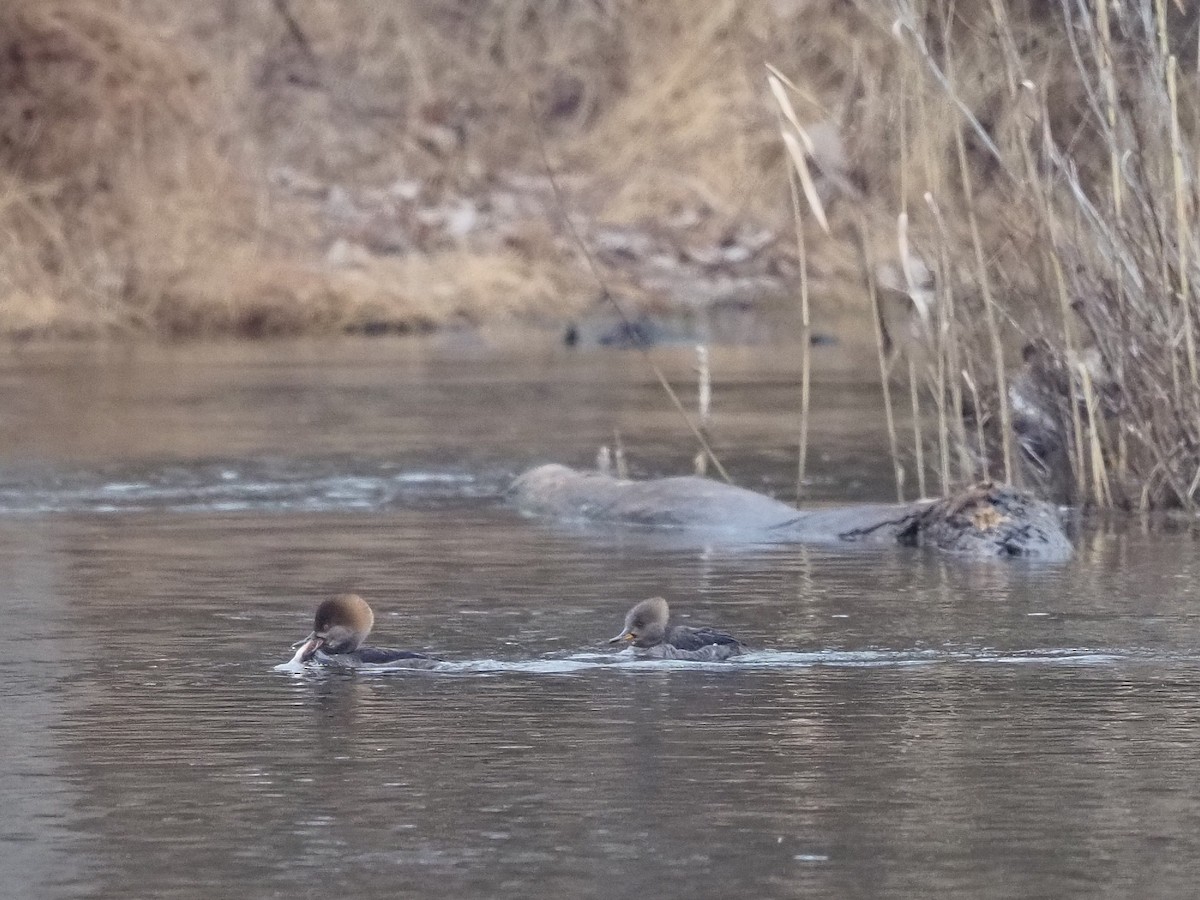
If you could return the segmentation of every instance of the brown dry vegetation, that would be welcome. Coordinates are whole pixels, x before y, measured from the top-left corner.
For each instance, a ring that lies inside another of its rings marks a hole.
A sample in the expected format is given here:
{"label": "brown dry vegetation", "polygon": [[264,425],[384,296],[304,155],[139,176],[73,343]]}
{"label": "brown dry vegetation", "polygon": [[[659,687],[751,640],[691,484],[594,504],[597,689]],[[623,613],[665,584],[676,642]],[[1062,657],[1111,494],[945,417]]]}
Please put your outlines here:
{"label": "brown dry vegetation", "polygon": [[[901,299],[924,299],[928,318],[888,315],[889,291],[881,291],[884,315],[898,334],[909,379],[924,386],[939,424],[928,457],[942,487],[983,475],[1033,479],[1045,490],[1072,502],[1124,507],[1195,506],[1200,492],[1200,366],[1196,305],[1197,168],[1196,9],[1160,0],[1097,4],[1045,4],[974,0],[950,3],[891,0],[886,6],[899,40],[888,125],[900,133],[899,163],[893,162],[889,184],[877,184],[861,220],[869,248],[892,240],[891,256],[933,273],[924,285],[870,265]],[[881,208],[881,197],[898,198],[891,211]]]}
{"label": "brown dry vegetation", "polygon": [[[97,334],[120,330],[171,335],[329,331],[372,325],[417,328],[468,319],[568,308],[581,293],[577,276],[545,239],[546,226],[528,228],[520,241],[497,241],[485,246],[415,234],[411,245],[371,252],[369,233],[414,224],[404,210],[352,208],[341,217],[330,199],[408,178],[418,184],[426,204],[482,191],[497,172],[530,157],[524,86],[496,73],[520,74],[520,66],[496,55],[499,47],[534,66],[545,57],[536,44],[508,34],[521,26],[501,3],[466,16],[453,4],[303,3],[303,31],[295,34],[272,2],[175,4],[166,0],[10,0],[0,10],[0,328],[10,333]],[[606,59],[589,59],[584,67],[601,72],[614,68]],[[327,255],[338,238],[356,252]],[[586,21],[579,45],[596,43]],[[558,32],[558,23],[546,23],[543,41]]]}
{"label": "brown dry vegetation", "polygon": [[[598,291],[558,224],[562,212],[544,188],[539,132],[557,168],[580,176],[567,181],[567,204],[589,222],[616,288],[639,301],[697,296],[728,267],[726,249],[755,229],[750,287],[794,277],[785,170],[775,115],[765,90],[763,62],[773,61],[805,88],[801,117],[826,129],[829,168],[849,173],[879,201],[871,210],[891,217],[900,183],[893,111],[903,53],[886,28],[886,3],[833,0],[640,4],[595,0],[377,3],[370,0],[201,0],[10,0],[0,11],[0,236],[0,330],[86,333],[125,328],[161,334],[335,330],[374,323],[414,327],[513,314],[569,315],[594,302]],[[824,293],[861,297],[861,273],[850,230],[858,213],[837,217],[833,236],[812,247],[811,274]],[[461,207],[480,220],[469,234],[446,224]],[[680,258],[680,271],[647,272],[641,261]],[[931,136],[928,158],[943,166],[945,133]],[[630,228],[633,236],[594,231],[605,225]]]}
{"label": "brown dry vegetation", "polygon": [[[865,61],[891,44],[886,32],[840,1],[633,4],[606,0],[413,0],[253,0],[10,0],[0,11],[0,330],[11,333],[93,334],[122,330],[164,335],[333,331],[378,325],[415,328],[508,315],[564,317],[591,308],[601,293],[560,226],[562,210],[544,182],[541,141],[564,178],[569,210],[582,218],[615,289],[643,307],[693,305],[779,292],[794,276],[785,174],[773,110],[764,92],[763,61],[773,60],[807,82],[828,107],[812,114],[845,118],[856,102]],[[814,257],[814,278],[861,293],[856,261],[843,233]]]}

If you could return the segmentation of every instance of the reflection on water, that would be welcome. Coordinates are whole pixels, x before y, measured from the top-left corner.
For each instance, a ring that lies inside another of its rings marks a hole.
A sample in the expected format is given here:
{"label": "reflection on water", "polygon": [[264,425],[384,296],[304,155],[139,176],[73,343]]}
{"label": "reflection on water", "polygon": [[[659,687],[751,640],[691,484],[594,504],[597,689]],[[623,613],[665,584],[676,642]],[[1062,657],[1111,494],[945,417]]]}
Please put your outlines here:
{"label": "reflection on water", "polygon": [[[669,472],[690,456],[679,428],[627,356],[509,356],[482,350],[382,342],[333,348],[223,348],[213,363],[200,350],[136,351],[137,360],[51,358],[2,373],[14,398],[0,497],[6,723],[0,778],[0,868],[11,896],[223,897],[235,883],[244,896],[465,897],[868,897],[1191,896],[1198,873],[1200,616],[1195,613],[1198,564],[1190,534],[1156,529],[1087,530],[1078,559],[1062,566],[962,562],[895,549],[691,546],[642,534],[579,533],[520,518],[494,496],[510,474],[539,459],[584,463],[618,425],[642,467]],[[719,432],[740,479],[787,492],[790,356],[717,353]],[[376,607],[375,641],[444,656],[446,672],[276,673],[326,593],[359,590]],[[835,360],[814,396],[845,402],[846,418],[825,414],[816,433],[820,496],[888,496],[882,442],[864,420],[876,397],[838,372]],[[632,600],[661,592],[682,621],[723,625],[756,649],[747,657],[721,665],[641,663],[604,647]]]}

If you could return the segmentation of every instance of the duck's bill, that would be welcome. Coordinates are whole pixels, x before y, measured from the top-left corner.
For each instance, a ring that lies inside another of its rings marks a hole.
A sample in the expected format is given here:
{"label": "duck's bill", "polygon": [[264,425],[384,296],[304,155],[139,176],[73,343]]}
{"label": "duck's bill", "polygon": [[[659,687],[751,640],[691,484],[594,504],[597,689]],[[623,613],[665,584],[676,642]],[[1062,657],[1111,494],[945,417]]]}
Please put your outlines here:
{"label": "duck's bill", "polygon": [[612,644],[626,643],[634,640],[634,635],[627,630],[610,639],[609,639],[607,643]]}

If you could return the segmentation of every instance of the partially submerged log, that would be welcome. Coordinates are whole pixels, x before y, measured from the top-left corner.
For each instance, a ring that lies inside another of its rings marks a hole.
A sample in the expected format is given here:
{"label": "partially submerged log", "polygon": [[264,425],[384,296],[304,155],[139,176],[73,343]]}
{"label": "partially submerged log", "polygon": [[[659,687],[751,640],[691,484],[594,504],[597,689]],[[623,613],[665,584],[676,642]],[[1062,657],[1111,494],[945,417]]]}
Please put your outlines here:
{"label": "partially submerged log", "polygon": [[762,494],[705,478],[684,476],[637,481],[620,479],[598,472],[583,472],[551,463],[519,475],[510,490],[511,499],[526,513],[561,519],[650,528],[679,529],[744,541],[801,542],[872,542],[934,547],[940,550],[975,557],[1024,557],[1048,560],[1067,560],[1073,551],[1054,506],[1009,486],[983,483],[941,500],[896,504],[868,504],[800,510]]}

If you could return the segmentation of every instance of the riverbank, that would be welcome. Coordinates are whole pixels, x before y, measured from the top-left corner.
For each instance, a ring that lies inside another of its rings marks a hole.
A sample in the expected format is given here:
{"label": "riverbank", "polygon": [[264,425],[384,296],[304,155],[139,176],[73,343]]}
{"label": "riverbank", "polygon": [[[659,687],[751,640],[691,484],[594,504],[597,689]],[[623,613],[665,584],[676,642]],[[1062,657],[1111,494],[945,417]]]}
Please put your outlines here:
{"label": "riverbank", "polygon": [[[887,2],[816,0],[715,6],[698,17],[689,5],[482,3],[460,11],[429,0],[386,9],[365,0],[181,5],[159,0],[15,0],[0,11],[0,264],[0,334],[86,336],[116,332],[162,336],[316,334],[349,331],[410,331],[508,318],[569,319],[603,306],[602,289],[564,223],[569,215],[609,287],[633,312],[682,311],[797,296],[801,271],[778,108],[767,87],[766,63],[790,80],[819,215],[803,210],[804,266],[817,310],[851,310],[871,333],[860,239],[892,285],[911,260],[897,247],[896,213],[909,209],[911,250],[929,271],[943,267],[932,241],[951,236],[947,261],[956,272],[974,267],[955,154],[958,138],[975,179],[971,201],[984,248],[1008,275],[1003,303],[1015,313],[1048,289],[1044,272],[1029,267],[1044,236],[1029,225],[1027,203],[1007,177],[1015,117],[1030,113],[1004,80],[1020,71],[1056,87],[1044,110],[1054,134],[1082,133],[1087,86],[1064,60],[1071,44],[1055,15],[1015,1],[1002,6],[1022,70],[1001,45],[950,29],[940,39],[935,4],[906,23]],[[1106,147],[1075,140],[1063,150],[1086,177],[1104,175]],[[991,19],[991,3],[959,3],[960,21]],[[934,97],[948,61],[954,62],[952,103]],[[942,226],[923,212],[926,194],[944,204]],[[1196,25],[1169,6],[1173,35]],[[1183,90],[1180,120],[1189,129],[1193,98]],[[551,191],[546,161],[558,174],[561,193]]]}
{"label": "riverbank", "polygon": [[[696,23],[685,7],[649,12],[578,6],[549,11],[536,3],[483,3],[464,13],[430,1],[384,9],[373,3],[256,4],[253,9],[140,0],[114,6],[94,0],[17,0],[0,11],[5,53],[0,60],[0,271],[0,333],[25,336],[94,336],[116,333],[156,336],[326,334],[350,331],[410,331],[515,318],[564,321],[597,308],[602,290],[563,221],[569,214],[614,292],[634,314],[776,299],[793,288],[795,267],[783,169],[763,91],[761,61],[773,54],[755,36],[784,13],[743,13],[728,4]],[[551,192],[544,155],[558,174],[561,194]]]}
{"label": "riverbank", "polygon": [[[385,8],[366,0],[182,5],[159,0],[15,0],[0,10],[0,191],[0,334],[53,337],[128,334],[166,337],[403,332],[504,319],[566,319],[612,309],[565,220],[570,217],[611,292],[633,313],[683,312],[796,297],[801,278],[784,149],[764,64],[778,65],[803,91],[795,97],[810,146],[814,189],[825,205],[831,230],[805,224],[806,270],[817,309],[854,312],[861,332],[871,334],[865,281],[854,234],[860,217],[893,218],[900,149],[893,139],[895,96],[884,90],[901,57],[882,6],[825,0],[719,5],[698,15],[689,5],[484,3],[459,11],[432,0]],[[895,238],[882,231],[869,239],[880,259],[894,257]],[[560,194],[552,192],[546,162],[558,175]]]}

